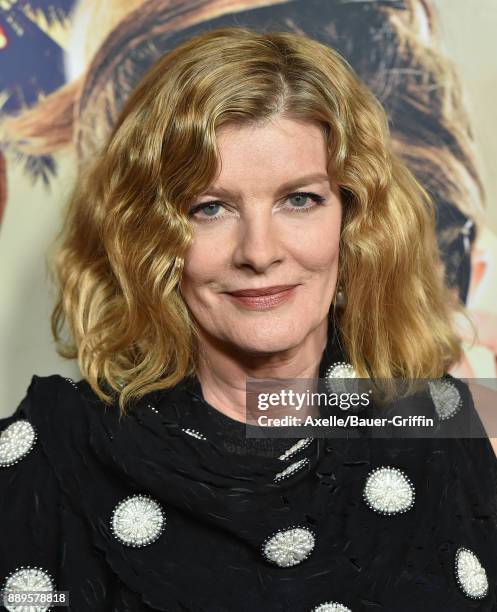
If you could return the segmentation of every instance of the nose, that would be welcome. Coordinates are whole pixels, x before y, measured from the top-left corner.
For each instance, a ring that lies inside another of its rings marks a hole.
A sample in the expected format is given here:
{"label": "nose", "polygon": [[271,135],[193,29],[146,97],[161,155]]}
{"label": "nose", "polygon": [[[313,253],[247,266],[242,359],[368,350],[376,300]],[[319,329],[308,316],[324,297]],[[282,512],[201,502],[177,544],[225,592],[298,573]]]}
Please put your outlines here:
{"label": "nose", "polygon": [[263,273],[272,266],[282,261],[284,257],[284,250],[280,232],[277,227],[276,221],[270,211],[262,208],[239,223],[236,240],[236,244],[233,257],[234,263],[237,267],[249,267],[259,273]]}

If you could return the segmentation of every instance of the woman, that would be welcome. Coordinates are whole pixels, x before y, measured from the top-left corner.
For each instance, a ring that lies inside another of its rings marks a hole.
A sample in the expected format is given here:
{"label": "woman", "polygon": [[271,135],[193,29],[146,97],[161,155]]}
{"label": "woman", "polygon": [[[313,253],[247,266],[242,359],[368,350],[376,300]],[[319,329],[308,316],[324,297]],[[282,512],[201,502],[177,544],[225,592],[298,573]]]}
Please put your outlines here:
{"label": "woman", "polygon": [[[224,28],[197,35],[165,55],[150,69],[128,99],[105,146],[82,170],[72,195],[55,266],[61,293],[51,321],[62,355],[77,358],[84,377],[78,383],[58,376],[34,377],[16,413],[2,421],[1,522],[5,529],[0,557],[6,595],[45,589],[60,598],[67,591],[71,610],[345,611],[356,610],[493,610],[497,604],[495,494],[496,460],[487,436],[460,439],[443,434],[457,423],[481,425],[467,386],[446,373],[461,357],[460,343],[453,328],[453,315],[465,311],[446,286],[436,241],[433,204],[423,188],[392,151],[384,109],[341,56],[322,43],[291,33],[259,33],[243,28]],[[401,378],[407,381],[407,398],[416,378],[437,378],[418,404],[440,424],[439,437],[377,439],[372,432],[337,437],[246,438],[245,385],[248,379],[334,379],[357,377],[371,380]],[[74,342],[63,347],[61,337],[66,322]]]}

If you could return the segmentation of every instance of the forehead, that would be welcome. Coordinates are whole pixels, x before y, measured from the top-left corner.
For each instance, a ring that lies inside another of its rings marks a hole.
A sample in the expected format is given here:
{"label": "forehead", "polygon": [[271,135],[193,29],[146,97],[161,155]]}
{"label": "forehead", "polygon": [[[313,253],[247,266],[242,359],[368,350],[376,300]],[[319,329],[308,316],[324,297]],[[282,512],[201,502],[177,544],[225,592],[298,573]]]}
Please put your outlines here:
{"label": "forehead", "polygon": [[317,180],[327,174],[327,142],[322,128],[316,122],[278,117],[260,125],[228,125],[218,129],[217,140],[220,158],[220,165],[216,179],[212,182],[212,186],[232,188],[241,183],[265,184],[283,182],[293,179],[297,176],[315,176]]}
{"label": "forehead", "polygon": [[326,144],[324,129],[315,121],[296,119],[279,116],[258,124],[226,124],[216,131],[218,147],[226,155],[234,153],[241,148],[245,148],[256,151],[260,154],[266,149],[272,150],[280,145],[298,145],[302,148],[307,149],[323,148]]}

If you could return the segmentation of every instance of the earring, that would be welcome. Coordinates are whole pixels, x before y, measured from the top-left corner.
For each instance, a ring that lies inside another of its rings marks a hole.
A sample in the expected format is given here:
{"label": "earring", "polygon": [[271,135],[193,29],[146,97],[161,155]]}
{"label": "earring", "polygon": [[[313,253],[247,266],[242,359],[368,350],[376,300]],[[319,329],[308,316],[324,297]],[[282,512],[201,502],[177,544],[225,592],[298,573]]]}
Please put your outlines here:
{"label": "earring", "polygon": [[346,301],[345,294],[343,289],[340,285],[337,289],[335,297],[335,303],[336,307],[341,308],[345,307]]}

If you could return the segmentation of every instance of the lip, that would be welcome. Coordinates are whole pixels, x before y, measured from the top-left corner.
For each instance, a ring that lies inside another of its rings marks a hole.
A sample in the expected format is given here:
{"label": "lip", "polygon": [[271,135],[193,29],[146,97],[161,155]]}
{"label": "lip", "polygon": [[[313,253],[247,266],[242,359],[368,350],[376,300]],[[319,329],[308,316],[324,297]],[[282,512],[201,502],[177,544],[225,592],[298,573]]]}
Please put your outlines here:
{"label": "lip", "polygon": [[[279,306],[291,300],[295,295],[298,285],[284,286],[283,291],[277,287],[265,288],[263,290],[270,290],[274,292],[261,294],[262,289],[254,290],[247,290],[252,292],[254,291],[259,292],[255,295],[246,295],[247,289],[241,292],[227,293],[230,299],[238,305],[243,307],[244,309],[261,311],[271,309]],[[242,295],[237,294],[242,293]]]}
{"label": "lip", "polygon": [[258,297],[268,295],[272,295],[277,294],[290,289],[298,285],[281,285],[277,286],[273,286],[251,289],[240,290],[232,292],[227,292],[231,295],[235,297]]}

